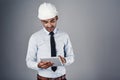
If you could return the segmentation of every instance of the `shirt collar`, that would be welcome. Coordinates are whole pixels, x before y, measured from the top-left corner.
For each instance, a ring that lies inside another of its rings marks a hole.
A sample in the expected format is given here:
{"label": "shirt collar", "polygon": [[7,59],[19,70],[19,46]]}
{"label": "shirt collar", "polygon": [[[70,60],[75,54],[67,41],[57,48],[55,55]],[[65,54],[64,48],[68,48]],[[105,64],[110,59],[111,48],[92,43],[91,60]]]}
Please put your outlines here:
{"label": "shirt collar", "polygon": [[[56,34],[58,29],[59,28],[55,28],[53,32],[55,33],[53,34]],[[45,32],[49,35],[50,31],[49,33],[45,28],[43,28]]]}

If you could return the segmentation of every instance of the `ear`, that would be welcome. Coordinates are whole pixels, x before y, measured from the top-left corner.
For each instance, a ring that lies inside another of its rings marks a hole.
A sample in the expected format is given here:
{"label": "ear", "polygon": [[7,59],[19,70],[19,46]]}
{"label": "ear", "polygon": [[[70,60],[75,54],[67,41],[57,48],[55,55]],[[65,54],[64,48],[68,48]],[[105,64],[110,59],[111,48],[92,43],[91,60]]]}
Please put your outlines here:
{"label": "ear", "polygon": [[56,20],[58,20],[58,16],[56,16]]}

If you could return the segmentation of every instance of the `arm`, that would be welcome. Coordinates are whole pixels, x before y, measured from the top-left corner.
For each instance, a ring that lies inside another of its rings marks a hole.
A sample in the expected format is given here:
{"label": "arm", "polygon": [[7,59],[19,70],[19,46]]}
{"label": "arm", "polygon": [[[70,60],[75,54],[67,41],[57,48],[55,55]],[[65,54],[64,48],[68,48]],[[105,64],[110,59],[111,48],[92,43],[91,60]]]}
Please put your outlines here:
{"label": "arm", "polygon": [[66,55],[65,58],[66,61],[64,62],[66,62],[65,65],[69,65],[74,62],[74,55],[73,50],[69,36],[67,34],[67,39],[64,47],[64,51]]}
{"label": "arm", "polygon": [[29,69],[30,68],[36,70],[40,69],[38,68],[37,55],[37,47],[36,42],[33,36],[32,35],[29,41],[28,48],[28,49],[26,57],[26,63]]}

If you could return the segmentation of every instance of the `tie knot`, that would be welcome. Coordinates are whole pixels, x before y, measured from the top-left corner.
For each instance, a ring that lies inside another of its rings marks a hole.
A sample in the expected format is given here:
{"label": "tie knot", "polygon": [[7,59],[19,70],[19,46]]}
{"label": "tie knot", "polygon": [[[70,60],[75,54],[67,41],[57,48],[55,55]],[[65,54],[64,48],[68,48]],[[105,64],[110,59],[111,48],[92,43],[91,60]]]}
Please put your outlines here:
{"label": "tie knot", "polygon": [[48,33],[52,36],[54,35],[54,32],[52,32]]}

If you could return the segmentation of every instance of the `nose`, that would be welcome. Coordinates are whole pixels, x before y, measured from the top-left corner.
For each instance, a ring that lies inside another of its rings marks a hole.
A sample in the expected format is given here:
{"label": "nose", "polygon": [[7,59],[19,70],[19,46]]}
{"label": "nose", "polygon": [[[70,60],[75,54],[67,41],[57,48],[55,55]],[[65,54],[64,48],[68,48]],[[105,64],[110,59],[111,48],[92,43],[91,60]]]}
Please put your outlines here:
{"label": "nose", "polygon": [[47,25],[49,26],[47,27],[52,27],[52,25],[50,21]]}

